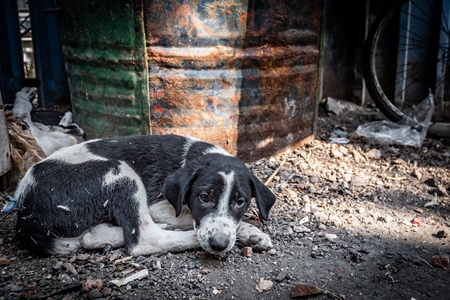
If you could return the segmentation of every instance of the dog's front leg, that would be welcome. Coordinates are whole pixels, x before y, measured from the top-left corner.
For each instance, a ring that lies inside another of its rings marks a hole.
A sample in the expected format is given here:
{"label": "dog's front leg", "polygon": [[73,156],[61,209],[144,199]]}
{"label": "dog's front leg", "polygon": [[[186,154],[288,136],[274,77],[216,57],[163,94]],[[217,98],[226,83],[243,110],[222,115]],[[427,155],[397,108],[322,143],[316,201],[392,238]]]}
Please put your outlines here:
{"label": "dog's front leg", "polygon": [[138,243],[130,246],[128,248],[129,253],[134,256],[145,255],[158,254],[170,252],[179,252],[194,249],[200,246],[197,234],[194,230],[184,231],[177,231],[165,230],[155,224],[149,217],[140,228]]}
{"label": "dog's front leg", "polygon": [[263,232],[256,227],[250,224],[245,222],[241,222],[238,228],[236,237],[238,242],[244,246],[250,246],[256,251],[265,251],[273,248],[273,246],[269,235]]}

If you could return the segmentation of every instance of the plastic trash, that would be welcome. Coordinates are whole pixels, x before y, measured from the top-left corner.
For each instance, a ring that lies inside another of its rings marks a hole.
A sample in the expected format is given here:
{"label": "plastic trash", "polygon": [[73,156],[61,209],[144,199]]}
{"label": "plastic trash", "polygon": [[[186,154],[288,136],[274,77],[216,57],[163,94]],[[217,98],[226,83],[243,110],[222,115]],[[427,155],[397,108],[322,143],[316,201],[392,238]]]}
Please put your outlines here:
{"label": "plastic trash", "polygon": [[348,101],[335,99],[328,96],[325,100],[325,107],[326,111],[334,113],[335,115],[339,115],[345,112],[349,112],[354,111],[361,110],[360,106]]}
{"label": "plastic trash", "polygon": [[3,211],[5,213],[9,213],[13,211],[16,208],[17,202],[16,198],[15,198],[11,196],[9,198],[9,202],[4,206]]}
{"label": "plastic trash", "polygon": [[329,142],[331,144],[348,144],[350,141],[349,136],[350,138],[350,133],[347,132],[339,129],[335,129],[331,134]]}
{"label": "plastic trash", "polygon": [[428,96],[408,113],[406,119],[395,123],[387,120],[377,121],[361,125],[357,128],[356,133],[360,136],[364,137],[371,143],[385,145],[394,144],[408,146],[421,147],[422,144],[426,136],[428,129],[431,124],[431,120],[435,107],[433,94],[430,92]]}

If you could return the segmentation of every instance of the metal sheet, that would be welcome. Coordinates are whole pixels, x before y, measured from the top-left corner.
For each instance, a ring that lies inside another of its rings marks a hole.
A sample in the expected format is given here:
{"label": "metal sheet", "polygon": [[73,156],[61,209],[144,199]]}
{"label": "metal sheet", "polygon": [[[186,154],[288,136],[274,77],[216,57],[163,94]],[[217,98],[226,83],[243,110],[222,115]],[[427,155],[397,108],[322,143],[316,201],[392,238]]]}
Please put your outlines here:
{"label": "metal sheet", "polygon": [[155,134],[172,133],[192,135],[210,141],[247,160],[252,160],[269,155],[300,142],[313,134],[319,59],[319,39],[321,27],[322,1],[206,1],[172,1],[154,0],[145,2],[145,21],[149,67],[149,82],[151,105],[152,129]]}

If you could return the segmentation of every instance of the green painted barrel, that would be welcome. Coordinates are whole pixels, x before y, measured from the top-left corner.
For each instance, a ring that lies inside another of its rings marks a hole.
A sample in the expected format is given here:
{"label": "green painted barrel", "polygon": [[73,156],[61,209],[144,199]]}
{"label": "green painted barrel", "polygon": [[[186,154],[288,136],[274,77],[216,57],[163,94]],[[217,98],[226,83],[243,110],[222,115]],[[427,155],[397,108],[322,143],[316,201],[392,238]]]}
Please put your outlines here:
{"label": "green painted barrel", "polygon": [[136,134],[150,134],[150,104],[148,96],[148,72],[142,12],[142,7],[134,5],[134,1],[108,1],[107,5],[102,1],[80,1],[60,1],[61,10],[60,17],[63,36],[63,51],[68,75],[72,106],[75,119],[85,131],[88,139],[94,138]]}
{"label": "green painted barrel", "polygon": [[75,117],[86,128],[89,137],[111,136],[135,133],[168,134],[173,133],[194,136],[217,144],[248,161],[271,155],[309,139],[313,136],[316,110],[316,95],[319,72],[319,50],[323,0],[246,0],[215,1],[207,0],[150,0],[120,1],[104,7],[92,1],[80,0],[75,3],[61,0],[64,46]]}

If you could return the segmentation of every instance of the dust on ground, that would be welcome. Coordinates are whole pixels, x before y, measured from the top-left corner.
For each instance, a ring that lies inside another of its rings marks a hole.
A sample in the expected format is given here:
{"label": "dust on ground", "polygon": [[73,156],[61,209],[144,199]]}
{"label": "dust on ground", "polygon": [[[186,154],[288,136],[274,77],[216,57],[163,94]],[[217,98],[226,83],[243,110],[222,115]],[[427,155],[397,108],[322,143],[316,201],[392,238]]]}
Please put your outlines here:
{"label": "dust on ground", "polygon": [[[329,137],[336,128],[348,132],[354,131],[358,125],[382,117],[374,109],[336,115],[319,112],[317,139],[289,154],[252,163],[248,165],[264,182],[275,172],[278,172],[269,185],[278,198],[269,220],[262,224],[251,210],[247,216],[249,220],[270,234],[275,248],[271,251],[244,256],[238,244],[227,256],[221,258],[210,256],[200,249],[179,253],[142,257],[130,257],[121,249],[106,251],[81,251],[68,257],[37,257],[18,247],[14,238],[15,213],[0,214],[0,299],[92,299],[291,299],[294,288],[299,284],[315,287],[322,293],[310,299],[448,299],[450,292],[450,273],[447,260],[450,255],[449,174],[450,144],[448,140],[427,138],[421,148],[371,145],[360,139],[353,140],[347,145],[329,144]],[[132,280],[118,287],[112,281],[134,275],[144,278]],[[8,193],[3,193],[0,198],[1,208],[7,201]]]}

